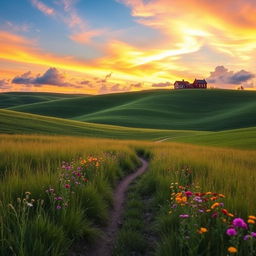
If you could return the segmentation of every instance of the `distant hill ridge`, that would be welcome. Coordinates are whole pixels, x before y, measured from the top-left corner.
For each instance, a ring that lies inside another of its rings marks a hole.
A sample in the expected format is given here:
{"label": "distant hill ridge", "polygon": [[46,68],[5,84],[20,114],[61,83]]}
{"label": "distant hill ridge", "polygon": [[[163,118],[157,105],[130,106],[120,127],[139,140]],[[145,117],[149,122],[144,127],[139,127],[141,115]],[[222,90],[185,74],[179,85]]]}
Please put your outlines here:
{"label": "distant hill ridge", "polygon": [[77,94],[68,94],[58,93],[38,92],[8,92],[4,93],[0,93],[0,108],[5,108],[23,105],[24,104],[30,104],[34,103],[50,101],[51,100],[64,99],[76,97],[86,96],[87,95]]}
{"label": "distant hill ridge", "polygon": [[91,96],[73,96],[69,98],[57,99],[48,101],[10,107],[12,110],[62,118],[71,119],[88,122],[133,127],[162,129],[210,131],[217,131],[231,129],[251,127],[256,126],[256,92],[252,91],[218,90],[155,90],[153,91],[144,91],[103,95]]}

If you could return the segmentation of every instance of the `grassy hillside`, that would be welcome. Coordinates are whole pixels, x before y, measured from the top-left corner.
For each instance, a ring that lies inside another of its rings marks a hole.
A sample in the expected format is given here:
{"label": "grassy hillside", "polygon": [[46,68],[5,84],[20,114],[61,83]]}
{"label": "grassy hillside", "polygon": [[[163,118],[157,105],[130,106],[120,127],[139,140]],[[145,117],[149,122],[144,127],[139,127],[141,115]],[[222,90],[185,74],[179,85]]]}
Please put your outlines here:
{"label": "grassy hillside", "polygon": [[175,138],[181,136],[186,136],[203,134],[206,132],[190,131],[181,131],[163,130],[145,129],[122,127],[109,125],[95,124],[57,118],[36,115],[0,109],[0,133],[17,134],[47,134],[66,135],[70,135],[92,137],[115,138],[124,139],[159,140],[167,137],[170,138]]}
{"label": "grassy hillside", "polygon": [[179,91],[158,90],[156,91],[151,91],[135,92],[94,96],[65,99],[56,101],[31,104],[11,108],[14,110],[38,114],[66,118],[95,123],[99,123],[133,127],[161,129],[196,130],[214,131],[250,127],[256,125],[256,92],[248,91],[220,90],[179,90]]}
{"label": "grassy hillside", "polygon": [[0,108],[5,108],[22,105],[27,104],[31,104],[35,103],[48,101],[52,100],[63,99],[71,98],[80,96],[81,97],[82,95],[71,94],[51,93],[46,93],[42,92],[38,93],[34,92],[8,92],[6,93],[0,93]]}
{"label": "grassy hillside", "polygon": [[165,141],[172,141],[183,142],[193,144],[203,145],[210,146],[224,147],[248,149],[256,149],[256,127],[252,127],[248,128],[244,128],[224,131],[198,135],[193,136],[183,137],[171,138]]}
{"label": "grassy hillside", "polygon": [[158,140],[177,142],[182,142],[201,145],[247,149],[256,149],[256,127],[232,130],[228,130],[220,132],[207,132],[199,131],[148,129],[124,127],[109,125],[89,123],[71,120],[43,116],[32,114],[23,113],[2,109],[0,112],[0,133],[17,134],[45,134],[68,135],[92,137],[96,137],[122,139],[151,140],[159,141]]}

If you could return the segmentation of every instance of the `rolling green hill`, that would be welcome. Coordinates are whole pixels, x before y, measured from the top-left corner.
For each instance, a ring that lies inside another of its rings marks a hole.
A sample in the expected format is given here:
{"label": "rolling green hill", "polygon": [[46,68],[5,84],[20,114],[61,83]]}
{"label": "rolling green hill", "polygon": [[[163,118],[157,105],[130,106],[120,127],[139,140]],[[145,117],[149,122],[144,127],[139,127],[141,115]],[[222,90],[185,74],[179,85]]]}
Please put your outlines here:
{"label": "rolling green hill", "polygon": [[146,129],[132,128],[108,125],[100,124],[96,124],[64,119],[17,112],[9,110],[0,109],[0,133],[13,134],[47,134],[66,135],[70,135],[92,137],[98,137],[122,139],[156,140],[159,140],[165,138],[175,138],[181,136],[198,135],[210,132],[190,131],[182,131],[162,130]]}
{"label": "rolling green hill", "polygon": [[84,96],[83,95],[71,94],[52,93],[48,93],[40,92],[41,93],[33,92],[8,92],[6,93],[0,93],[0,108],[5,108],[17,106],[27,104],[50,101],[50,100],[65,99]]}
{"label": "rolling green hill", "polygon": [[22,113],[13,111],[0,109],[0,133],[5,134],[44,134],[67,135],[110,138],[123,139],[150,140],[156,141],[161,140],[169,142],[181,142],[202,145],[224,147],[229,147],[247,149],[256,149],[256,127],[242,129],[230,130],[219,132],[211,132],[175,130],[169,130],[133,128],[124,127],[100,124],[96,124],[77,121],[51,117],[42,116],[33,114]]}
{"label": "rolling green hill", "polygon": [[48,102],[37,103],[14,107],[9,109],[18,111],[77,120],[94,123],[107,124],[132,127],[160,129],[216,131],[256,126],[256,92],[250,91],[220,90],[156,90],[154,91],[145,91],[115,94],[71,98]]}

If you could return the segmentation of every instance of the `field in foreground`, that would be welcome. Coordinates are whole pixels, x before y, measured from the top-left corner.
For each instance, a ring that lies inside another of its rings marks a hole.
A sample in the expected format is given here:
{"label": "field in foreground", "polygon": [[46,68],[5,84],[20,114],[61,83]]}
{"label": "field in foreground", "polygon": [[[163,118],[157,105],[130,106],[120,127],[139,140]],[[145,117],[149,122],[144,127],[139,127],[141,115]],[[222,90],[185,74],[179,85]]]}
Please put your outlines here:
{"label": "field in foreground", "polygon": [[[46,250],[49,255],[63,255],[69,250],[73,241],[83,238],[88,246],[95,241],[100,233],[98,228],[106,223],[108,209],[111,207],[112,190],[118,179],[132,170],[138,165],[136,151],[150,157],[150,170],[142,179],[138,194],[143,194],[152,199],[152,206],[154,216],[151,233],[156,234],[154,255],[177,255],[172,253],[180,250],[177,246],[178,242],[174,238],[180,236],[179,229],[179,217],[170,213],[170,187],[172,182],[182,184],[181,170],[188,168],[191,172],[191,178],[198,191],[210,191],[226,195],[223,201],[226,208],[236,216],[245,217],[256,212],[256,207],[254,201],[254,186],[256,179],[256,152],[243,150],[208,147],[175,143],[156,143],[99,139],[90,139],[75,137],[68,137],[28,135],[1,135],[0,139],[1,201],[0,211],[1,215],[1,250],[1,255],[45,255]],[[126,224],[119,239],[119,248],[124,256],[137,249],[128,247],[137,244],[133,240],[144,234],[127,228]],[[223,232],[223,239],[211,253],[201,255],[227,255],[227,248],[230,244],[229,237]],[[212,249],[211,238],[215,231],[209,223],[207,235],[203,241],[201,235],[196,243],[206,243],[207,250]],[[246,245],[240,244],[236,247],[241,247],[241,255],[249,255]],[[77,177],[73,183],[69,175]],[[43,238],[35,240],[40,234],[44,234]],[[135,200],[133,206],[142,203]],[[211,215],[215,211],[210,207]]]}

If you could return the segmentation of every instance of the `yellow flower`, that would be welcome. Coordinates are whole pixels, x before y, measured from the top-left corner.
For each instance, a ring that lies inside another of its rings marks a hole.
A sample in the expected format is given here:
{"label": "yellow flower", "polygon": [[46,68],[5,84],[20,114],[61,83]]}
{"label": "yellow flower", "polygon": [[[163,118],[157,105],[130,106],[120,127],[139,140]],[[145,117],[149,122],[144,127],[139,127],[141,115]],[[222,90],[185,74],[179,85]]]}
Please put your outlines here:
{"label": "yellow flower", "polygon": [[249,219],[256,220],[256,217],[252,215],[248,216]]}
{"label": "yellow flower", "polygon": [[239,251],[234,247],[229,247],[228,250],[228,252],[233,253],[237,253]]}
{"label": "yellow flower", "polygon": [[253,219],[249,219],[247,222],[250,224],[255,224],[255,221]]}
{"label": "yellow flower", "polygon": [[202,234],[208,232],[208,229],[203,227],[201,227],[198,232],[198,233]]}

